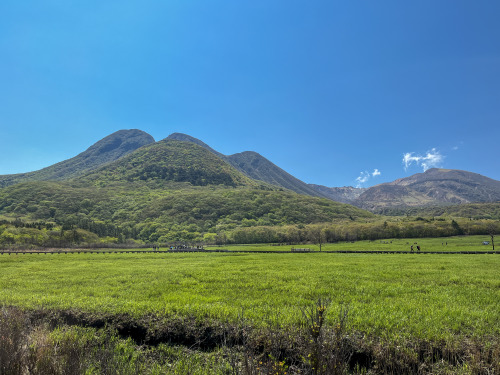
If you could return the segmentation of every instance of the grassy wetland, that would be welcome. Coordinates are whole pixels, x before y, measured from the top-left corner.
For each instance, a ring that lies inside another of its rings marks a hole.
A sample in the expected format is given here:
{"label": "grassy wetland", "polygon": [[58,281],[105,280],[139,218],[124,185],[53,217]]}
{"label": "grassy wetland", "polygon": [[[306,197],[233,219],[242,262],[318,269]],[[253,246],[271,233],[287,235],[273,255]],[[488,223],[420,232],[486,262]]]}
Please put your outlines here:
{"label": "grassy wetland", "polygon": [[[366,252],[377,251],[406,252],[411,251],[411,245],[417,251],[417,244],[421,247],[422,252],[492,252],[491,239],[489,235],[476,235],[474,236],[456,236],[440,238],[406,238],[353,241],[341,241],[334,243],[321,243],[321,251],[347,251]],[[289,251],[293,248],[303,248],[312,251],[320,251],[320,247],[318,243],[298,245],[273,244],[229,245],[208,246],[207,249],[225,249],[235,251]]]}
{"label": "grassy wetland", "polygon": [[[154,373],[153,368],[163,373],[331,373],[335,367],[342,373],[497,373],[499,369],[500,344],[500,259],[499,255],[351,254],[278,254],[167,253],[163,254],[118,254],[0,255],[0,302],[5,306],[15,306],[34,316],[50,317],[97,330],[94,336],[101,338],[103,326],[118,328],[118,333],[108,334],[107,340],[132,351],[141,369],[123,373]],[[146,365],[139,344],[153,343],[151,358],[165,358],[154,365]],[[460,238],[448,240],[448,247],[460,244]],[[205,367],[214,360],[218,367]],[[337,349],[325,347],[337,343]],[[187,336],[192,342],[182,342]]]}

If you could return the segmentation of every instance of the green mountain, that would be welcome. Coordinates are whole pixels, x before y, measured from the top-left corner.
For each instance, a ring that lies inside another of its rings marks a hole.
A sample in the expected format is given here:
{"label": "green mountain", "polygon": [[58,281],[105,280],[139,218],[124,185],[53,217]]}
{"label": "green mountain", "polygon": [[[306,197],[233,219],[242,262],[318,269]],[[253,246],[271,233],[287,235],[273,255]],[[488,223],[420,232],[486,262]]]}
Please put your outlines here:
{"label": "green mountain", "polygon": [[[167,139],[141,148],[82,176],[65,181],[34,181],[21,183],[0,189],[0,215],[39,222],[54,222],[62,228],[62,232],[43,232],[49,240],[37,240],[42,234],[32,233],[26,238],[17,233],[0,234],[0,243],[16,238],[20,241],[41,241],[45,244],[53,244],[57,235],[69,242],[74,238],[90,238],[90,235],[75,230],[83,230],[123,241],[129,238],[150,242],[155,241],[202,241],[206,236],[227,235],[239,228],[304,224],[374,217],[371,213],[352,206],[338,203],[325,199],[302,195],[251,179],[202,146],[189,142]],[[74,231],[69,235],[64,234],[64,228]]]}
{"label": "green mountain", "polygon": [[141,147],[155,142],[152,136],[140,130],[134,129],[130,130],[121,130],[114,133],[97,142],[85,151],[74,157],[40,170],[32,172],[17,174],[0,176],[0,187],[3,187],[26,181],[63,180],[79,176],[85,173],[115,160],[136,150]]}
{"label": "green mountain", "polygon": [[327,197],[326,195],[291,175],[271,162],[260,154],[252,151],[247,151],[227,156],[216,151],[201,141],[191,136],[179,133],[174,133],[166,139],[185,141],[194,143],[203,147],[210,151],[249,177],[256,180],[265,182],[272,185],[283,188],[302,194],[318,197]]}
{"label": "green mountain", "polygon": [[126,182],[143,181],[156,186],[168,184],[173,182],[188,183],[193,186],[221,185],[234,187],[239,186],[255,186],[260,185],[236,170],[210,151],[193,143],[168,139],[166,139],[150,145],[143,147],[113,163],[100,168],[76,180],[80,182],[88,182],[102,186],[115,182]]}
{"label": "green mountain", "polygon": [[173,133],[167,137],[166,140],[174,140],[186,142],[190,142],[198,145],[208,150],[218,156],[224,159],[225,157],[224,155],[218,152],[200,140],[191,136],[181,133]]}

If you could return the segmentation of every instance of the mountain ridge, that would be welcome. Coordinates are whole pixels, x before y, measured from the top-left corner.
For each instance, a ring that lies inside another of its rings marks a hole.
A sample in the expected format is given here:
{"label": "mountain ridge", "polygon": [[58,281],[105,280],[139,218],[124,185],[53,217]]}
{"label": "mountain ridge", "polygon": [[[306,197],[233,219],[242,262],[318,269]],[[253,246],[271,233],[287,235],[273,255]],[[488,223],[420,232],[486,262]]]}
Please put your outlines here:
{"label": "mountain ridge", "polygon": [[450,204],[484,203],[500,201],[500,182],[473,172],[450,169],[431,168],[424,172],[390,182],[377,185],[368,189],[351,203],[357,206],[375,212],[389,208],[395,208]]}
{"label": "mountain ridge", "polygon": [[[256,186],[260,183],[267,188],[271,186],[310,196],[326,198],[338,202],[350,204],[375,212],[396,208],[475,203],[500,201],[500,182],[473,172],[452,169],[432,168],[424,172],[367,188],[341,187],[329,187],[313,184],[307,184],[288,173],[255,151],[246,151],[227,156],[215,150],[200,140],[182,133],[173,133],[161,141],[155,142],[154,138],[145,132],[137,129],[130,129],[115,132],[95,143],[83,152],[72,158],[37,171],[17,174],[0,176],[0,188],[26,181],[61,181],[92,175],[93,172],[113,163],[146,146],[163,145],[167,142],[182,142],[176,146],[176,152],[180,155],[191,152],[199,156],[200,150],[196,151],[187,145],[192,144],[208,152],[201,158],[193,158],[198,160],[199,166],[188,166],[189,158],[181,162],[180,156],[176,157],[171,151],[166,158],[175,164],[168,167],[164,161],[151,154],[149,161],[142,160],[149,165],[141,170],[142,178],[151,180],[160,181],[162,176],[165,181],[188,182],[195,185],[216,184],[220,183],[238,187],[241,183]],[[131,174],[136,165],[121,169],[128,179],[141,178]],[[117,175],[108,171],[110,177],[119,180]],[[203,157],[208,164],[204,168],[201,161]],[[231,167],[234,171],[223,167],[221,163]],[[241,173],[246,177],[237,176],[236,171]],[[100,183],[108,183],[101,178]]]}
{"label": "mountain ridge", "polygon": [[297,193],[318,197],[328,198],[325,194],[312,188],[307,184],[288,173],[255,151],[245,151],[229,155],[224,155],[217,151],[198,139],[188,135],[180,133],[174,133],[166,138],[195,143],[207,149],[218,156],[249,177],[256,180],[261,181],[279,187],[291,190]]}
{"label": "mountain ridge", "polygon": [[127,130],[120,130],[109,135],[98,141],[81,153],[72,158],[60,162],[39,170],[30,172],[0,176],[0,187],[3,187],[26,181],[35,181],[62,180],[77,177],[91,170],[96,169],[103,165],[114,161],[132,152],[141,147],[155,142],[154,138],[144,131],[137,129],[131,129]]}

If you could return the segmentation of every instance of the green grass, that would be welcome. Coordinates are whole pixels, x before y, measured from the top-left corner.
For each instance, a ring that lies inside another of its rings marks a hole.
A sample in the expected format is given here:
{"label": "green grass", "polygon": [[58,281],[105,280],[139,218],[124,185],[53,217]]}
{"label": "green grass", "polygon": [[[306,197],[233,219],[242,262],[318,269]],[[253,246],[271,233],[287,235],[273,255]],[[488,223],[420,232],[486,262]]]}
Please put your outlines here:
{"label": "green grass", "polygon": [[138,254],[0,255],[0,303],[31,308],[80,309],[88,312],[117,314],[124,313],[139,317],[148,314],[194,316],[200,319],[217,319],[223,321],[236,321],[242,314],[257,325],[264,325],[277,320],[285,324],[295,324],[301,317],[301,308],[320,296],[333,298],[333,305],[330,317],[334,318],[342,302],[350,305],[352,329],[384,337],[407,336],[429,339],[446,339],[452,336],[470,336],[483,337],[500,335],[500,255],[417,255],[313,254],[227,254],[181,253],[177,254]]}
{"label": "green grass", "polygon": [[[417,252],[415,242],[421,247],[421,251],[439,252],[470,251],[492,251],[491,240],[489,236],[485,235],[475,235],[473,236],[460,236],[437,238],[392,239],[368,241],[341,242],[335,243],[322,244],[322,251],[410,251],[410,246],[414,244],[414,251]],[[293,248],[308,248],[312,251],[319,251],[319,244],[285,245],[279,246],[268,244],[254,244],[250,245],[230,245],[208,246],[206,248],[211,250],[216,249],[238,250],[271,251],[289,251]],[[483,245],[483,241],[488,241],[491,245]],[[500,251],[500,247],[495,250]]]}

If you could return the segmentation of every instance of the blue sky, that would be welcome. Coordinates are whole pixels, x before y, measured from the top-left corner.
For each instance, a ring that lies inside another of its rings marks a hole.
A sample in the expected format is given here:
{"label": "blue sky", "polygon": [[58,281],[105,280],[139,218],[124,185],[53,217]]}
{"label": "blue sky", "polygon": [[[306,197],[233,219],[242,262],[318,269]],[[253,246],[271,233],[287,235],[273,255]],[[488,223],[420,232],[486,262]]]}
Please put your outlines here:
{"label": "blue sky", "polygon": [[0,175],[39,169],[74,156],[116,130],[137,128],[146,131],[159,141],[175,131],[192,135],[226,155],[252,149],[305,182],[333,186],[370,186],[423,171],[432,166],[468,170],[499,180],[498,143],[500,132],[500,3],[493,1],[427,0],[411,2],[395,1],[298,1],[294,0],[210,1],[173,0],[169,1],[4,1],[0,2]]}

